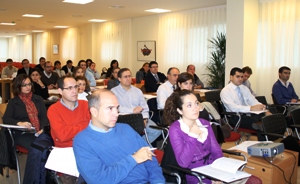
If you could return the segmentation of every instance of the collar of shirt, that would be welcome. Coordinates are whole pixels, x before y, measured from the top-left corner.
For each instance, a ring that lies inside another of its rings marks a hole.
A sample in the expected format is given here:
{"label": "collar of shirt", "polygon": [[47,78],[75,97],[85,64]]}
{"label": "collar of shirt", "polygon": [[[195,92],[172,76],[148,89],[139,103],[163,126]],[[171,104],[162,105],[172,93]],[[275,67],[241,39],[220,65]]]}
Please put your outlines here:
{"label": "collar of shirt", "polygon": [[97,127],[92,124],[92,120],[90,120],[89,126],[92,130],[102,133],[107,133],[113,130],[113,128],[109,128],[108,131],[105,131],[104,129]]}
{"label": "collar of shirt", "polygon": [[231,85],[229,86],[234,90],[236,90],[238,86],[237,86],[231,82],[227,85]]}
{"label": "collar of shirt", "polygon": [[75,105],[73,109],[71,109],[64,103],[62,98],[61,97],[60,101],[62,104],[64,106],[68,109],[72,111],[74,111],[78,106],[78,99],[75,103]]}
{"label": "collar of shirt", "polygon": [[287,89],[289,85],[289,81],[286,82],[286,85],[280,78],[279,80],[283,86],[285,86]]}
{"label": "collar of shirt", "polygon": [[50,73],[50,75],[47,74],[45,70],[42,72],[44,73],[46,77],[50,78],[52,75],[52,73]]}
{"label": "collar of shirt", "polygon": [[170,88],[171,89],[173,90],[173,85],[168,81],[166,81],[166,86],[167,84]]}
{"label": "collar of shirt", "polygon": [[132,85],[130,85],[130,89],[128,90],[124,89],[121,83],[119,82],[120,89],[124,91],[124,92],[131,91],[132,87]]}
{"label": "collar of shirt", "polygon": [[203,126],[199,119],[196,120],[197,127],[198,125],[201,131],[202,131],[202,135],[201,138],[196,134],[190,132],[190,127],[188,127],[183,121],[181,117],[178,121],[179,121],[181,130],[185,133],[189,135],[190,137],[197,138],[198,141],[203,143],[206,139],[208,135],[208,129],[203,127]]}

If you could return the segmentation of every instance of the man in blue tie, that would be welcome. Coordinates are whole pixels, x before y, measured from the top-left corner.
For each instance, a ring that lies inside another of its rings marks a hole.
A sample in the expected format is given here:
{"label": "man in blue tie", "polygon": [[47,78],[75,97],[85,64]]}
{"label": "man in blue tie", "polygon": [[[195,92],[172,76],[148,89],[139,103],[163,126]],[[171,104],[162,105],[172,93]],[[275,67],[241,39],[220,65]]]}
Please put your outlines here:
{"label": "man in blue tie", "polygon": [[158,72],[158,63],[155,61],[151,61],[149,64],[149,70],[145,77],[145,89],[147,93],[152,92],[156,92],[159,86],[166,81],[167,78],[166,77],[163,73]]}
{"label": "man in blue tie", "polygon": [[[259,135],[262,129],[261,122],[260,124],[261,119],[266,113],[254,114],[250,114],[251,111],[265,111],[265,105],[259,103],[246,86],[242,85],[243,81],[243,73],[242,69],[236,67],[231,69],[230,76],[230,83],[223,88],[220,95],[222,101],[225,107],[227,112],[236,112],[249,113],[246,115],[242,115],[242,118],[240,126],[242,128],[258,130],[258,140],[264,139],[264,137]],[[239,117],[234,116],[229,120],[231,125],[235,126]]]}

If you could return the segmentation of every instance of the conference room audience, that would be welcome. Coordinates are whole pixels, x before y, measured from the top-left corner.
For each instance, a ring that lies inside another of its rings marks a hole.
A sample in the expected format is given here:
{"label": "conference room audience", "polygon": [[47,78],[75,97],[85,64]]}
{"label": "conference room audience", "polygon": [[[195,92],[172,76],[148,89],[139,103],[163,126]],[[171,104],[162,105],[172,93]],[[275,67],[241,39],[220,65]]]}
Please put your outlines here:
{"label": "conference room audience", "polygon": [[101,75],[100,77],[100,73],[96,70],[96,63],[92,62],[91,62],[87,69],[90,73],[91,72],[96,80],[99,79],[100,79]]}
{"label": "conference room audience", "polygon": [[19,69],[18,68],[17,75],[23,74],[25,74],[29,75],[31,73],[32,69],[30,66],[29,61],[28,59],[23,59],[22,61],[22,65],[23,67]]}
{"label": "conference room audience", "polygon": [[243,66],[242,70],[244,74],[243,77],[243,85],[244,85],[249,88],[249,89],[252,95],[253,94],[255,96],[256,96],[255,92],[252,90],[250,81],[249,80],[249,79],[252,74],[252,69],[248,66],[244,67]]}
{"label": "conference room audience", "polygon": [[13,60],[9,58],[6,60],[6,62],[7,66],[2,69],[1,76],[3,78],[12,78],[13,73],[17,72],[18,70],[17,68],[13,66]]}
{"label": "conference room audience", "polygon": [[[73,71],[73,75],[72,75],[74,79],[78,76],[84,76],[84,74],[83,70],[80,66],[76,66],[78,67],[75,67]],[[89,93],[91,90],[88,79],[87,81],[85,91],[87,93]]]}
{"label": "conference room audience", "polygon": [[138,69],[140,70],[136,72],[136,82],[137,84],[141,83],[142,80],[145,80],[146,75],[149,70],[149,63],[147,62],[145,62],[142,67],[143,68]]}
{"label": "conference room audience", "polygon": [[62,68],[63,71],[64,69],[65,74],[71,76],[73,72],[74,66],[71,64],[73,64],[72,60],[67,60],[66,65],[65,64]]}
{"label": "conference room audience", "polygon": [[45,64],[46,60],[44,57],[40,57],[39,60],[39,64],[38,64],[34,67],[38,69],[42,72],[43,72],[45,68]]}
{"label": "conference room audience", "polygon": [[167,81],[162,84],[158,87],[157,94],[157,109],[163,109],[165,105],[165,103],[168,97],[173,93],[176,88],[176,83],[178,76],[180,73],[179,69],[175,67],[172,67],[168,69],[167,74]]}
{"label": "conference room audience", "polygon": [[78,100],[86,100],[87,102],[87,97],[89,94],[85,92],[86,88],[87,80],[85,77],[86,76],[79,76],[75,77],[75,78],[78,88]]}
{"label": "conference room audience", "polygon": [[54,68],[53,72],[56,72],[57,73],[59,77],[65,76],[66,75],[64,70],[61,69],[61,62],[57,60],[57,61],[54,62]]}
{"label": "conference room audience", "polygon": [[195,89],[199,89],[204,88],[204,84],[203,83],[200,79],[195,73],[195,66],[191,64],[187,66],[187,72],[193,75],[195,81],[195,85],[194,87]]}
{"label": "conference room audience", "polygon": [[106,74],[106,78],[109,79],[111,77],[113,69],[119,67],[119,65],[118,61],[114,59],[114,60],[111,61],[110,66],[108,69]]}
{"label": "conference room audience", "polygon": [[41,78],[42,82],[49,88],[47,89],[52,89],[57,88],[57,82],[59,78],[59,75],[57,73],[53,72],[53,67],[52,62],[48,61],[45,64],[45,69],[42,73]]}
{"label": "conference room audience", "polygon": [[118,110],[119,105],[118,100],[112,92],[104,89],[105,90],[98,90],[93,92],[88,102],[92,120],[90,122],[87,128],[82,131],[75,137],[73,146],[77,167],[80,173],[86,182],[90,184],[94,184],[105,183],[109,184],[116,183],[142,183],[161,184],[166,182],[162,174],[162,170],[159,165],[154,155],[145,141],[129,125],[122,123],[117,123],[119,113]]}
{"label": "conference room audience", "polygon": [[30,76],[30,77],[32,81],[33,89],[33,93],[40,96],[45,100],[47,100],[49,96],[48,88],[47,87],[41,80],[41,72],[38,68],[34,68],[31,73]]}
{"label": "conference room audience", "polygon": [[[3,118],[3,123],[5,124],[21,126],[26,127],[28,130],[34,127],[37,135],[42,134],[44,126],[49,125],[49,123],[46,112],[46,108],[42,97],[37,95],[32,92],[33,87],[30,78],[25,74],[19,74],[15,79],[13,83],[12,87],[14,98],[10,99],[7,105]],[[16,145],[19,145],[29,150],[31,143],[36,139],[35,132],[29,132],[15,131],[14,137]]]}
{"label": "conference room audience", "polygon": [[91,63],[92,63],[94,62],[90,59],[86,59],[86,64],[87,68],[89,68]]}
{"label": "conference room audience", "polygon": [[113,69],[112,74],[109,80],[108,81],[107,85],[107,89],[109,89],[109,90],[113,88],[114,87],[118,86],[120,83],[120,81],[118,79],[118,73],[120,69],[121,68],[117,67]]}
{"label": "conference room audience", "polygon": [[166,81],[167,78],[166,77],[163,73],[159,72],[158,71],[158,63],[155,61],[151,61],[149,64],[149,70],[145,78],[145,88],[146,92],[156,92],[159,86]]}
{"label": "conference room audience", "polygon": [[94,77],[92,73],[87,70],[87,66],[85,60],[81,60],[78,62],[78,66],[80,66],[82,68],[84,75],[87,79],[89,81],[89,85],[92,86],[96,86],[96,82]]}

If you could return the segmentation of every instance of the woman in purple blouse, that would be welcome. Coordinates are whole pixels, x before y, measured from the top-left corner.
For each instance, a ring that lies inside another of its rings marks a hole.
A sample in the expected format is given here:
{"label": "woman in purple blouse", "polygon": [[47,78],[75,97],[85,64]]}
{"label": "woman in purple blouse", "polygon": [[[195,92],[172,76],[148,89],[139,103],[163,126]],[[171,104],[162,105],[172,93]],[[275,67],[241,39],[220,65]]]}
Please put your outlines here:
{"label": "woman in purple blouse", "polygon": [[[181,167],[190,169],[210,164],[215,160],[223,156],[222,151],[218,143],[215,138],[214,134],[209,122],[203,119],[198,119],[200,106],[198,101],[195,95],[190,91],[186,90],[182,90],[172,94],[169,98],[173,99],[168,101],[165,106],[163,115],[166,116],[167,123],[171,125],[169,130],[170,134],[170,142],[174,151],[175,156],[178,163]],[[186,177],[188,184],[199,183],[196,177],[187,175]],[[206,179],[202,182],[207,183],[211,183],[211,180]]]}

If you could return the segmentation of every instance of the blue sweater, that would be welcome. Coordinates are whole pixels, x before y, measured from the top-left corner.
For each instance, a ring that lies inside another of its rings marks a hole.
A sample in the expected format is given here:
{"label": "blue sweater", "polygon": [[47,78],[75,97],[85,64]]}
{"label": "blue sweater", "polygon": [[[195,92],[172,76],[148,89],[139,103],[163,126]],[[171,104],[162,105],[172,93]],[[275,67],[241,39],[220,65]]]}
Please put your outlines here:
{"label": "blue sweater", "polygon": [[129,125],[125,124],[117,123],[115,127],[110,130],[109,132],[103,133],[93,130],[90,125],[76,136],[73,143],[73,147],[78,170],[88,184],[96,184],[103,183],[101,184],[128,183],[145,183],[149,182],[154,184],[161,183],[165,183],[161,168],[159,166],[155,157],[152,158],[152,161],[146,161],[138,165],[132,155],[134,152],[138,151],[141,147],[148,146],[146,143]]}
{"label": "blue sweater", "polygon": [[278,104],[286,104],[286,102],[291,102],[292,99],[297,99],[298,101],[298,97],[297,94],[296,94],[294,89],[292,83],[289,83],[289,85],[287,89],[279,80],[273,84],[272,93],[276,100]]}

